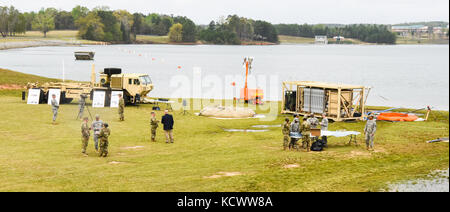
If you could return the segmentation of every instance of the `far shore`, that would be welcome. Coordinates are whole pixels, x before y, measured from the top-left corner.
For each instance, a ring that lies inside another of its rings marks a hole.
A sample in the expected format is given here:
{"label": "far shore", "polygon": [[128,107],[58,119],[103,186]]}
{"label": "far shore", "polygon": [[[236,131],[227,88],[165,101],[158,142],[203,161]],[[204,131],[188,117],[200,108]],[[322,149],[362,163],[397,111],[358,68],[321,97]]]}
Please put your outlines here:
{"label": "far shore", "polygon": [[[97,41],[81,40],[76,37],[77,32],[68,30],[69,31],[52,31],[48,33],[46,38],[44,38],[42,33],[34,31],[27,32],[26,34],[13,37],[0,38],[0,50],[34,47],[55,46],[70,46],[93,45],[134,45],[138,44],[151,45],[218,45],[216,44],[206,43],[201,41],[193,42],[184,42],[178,43],[170,42],[167,36],[138,35],[136,41],[130,44],[122,43],[112,43]],[[314,38],[297,37],[280,35],[280,43],[273,43],[261,41],[244,41],[238,46],[261,46],[284,45],[314,45]],[[396,45],[449,45],[449,40],[442,40],[439,42],[430,41],[418,42],[399,40]],[[384,45],[382,44],[367,43],[354,39],[345,39],[347,40],[339,45]],[[330,39],[328,44],[335,44],[334,40]]]}

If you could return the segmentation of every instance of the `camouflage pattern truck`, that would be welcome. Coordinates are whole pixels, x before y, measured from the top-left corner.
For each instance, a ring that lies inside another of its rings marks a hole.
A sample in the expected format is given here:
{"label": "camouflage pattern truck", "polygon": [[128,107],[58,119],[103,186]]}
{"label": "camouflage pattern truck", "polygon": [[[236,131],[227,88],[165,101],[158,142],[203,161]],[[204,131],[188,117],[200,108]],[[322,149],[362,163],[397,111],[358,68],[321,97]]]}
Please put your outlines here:
{"label": "camouflage pattern truck", "polygon": [[[153,90],[153,84],[150,77],[146,74],[123,74],[121,69],[117,68],[105,68],[103,72],[101,73],[99,82],[95,82],[95,70],[93,69],[91,76],[91,83],[55,82],[41,84],[37,83],[28,83],[27,89],[41,89],[40,103],[47,103],[49,96],[49,89],[61,89],[61,94],[60,103],[67,104],[73,101],[73,99],[79,99],[82,94],[86,95],[92,100],[94,91],[102,90],[106,92],[106,103],[111,97],[112,91],[123,91],[124,95],[124,99],[127,104],[134,104],[141,103],[147,94]],[[110,104],[106,104],[107,107]]]}

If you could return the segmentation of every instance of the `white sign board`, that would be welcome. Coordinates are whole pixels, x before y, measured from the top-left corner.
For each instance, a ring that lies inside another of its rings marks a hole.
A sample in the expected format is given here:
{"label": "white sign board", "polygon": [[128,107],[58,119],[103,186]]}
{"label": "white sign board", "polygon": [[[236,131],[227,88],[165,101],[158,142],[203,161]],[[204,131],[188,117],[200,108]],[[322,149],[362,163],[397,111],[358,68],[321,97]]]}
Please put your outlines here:
{"label": "white sign board", "polygon": [[95,108],[102,108],[104,107],[105,99],[105,91],[94,91],[93,96],[93,100],[92,107]]}
{"label": "white sign board", "polygon": [[119,104],[119,95],[120,93],[123,97],[123,91],[112,91],[111,95],[111,99],[110,106],[112,108],[118,108]]}
{"label": "white sign board", "polygon": [[60,104],[60,100],[61,90],[59,89],[49,89],[48,96],[48,104],[51,105],[52,96],[55,95],[56,95],[56,101],[58,102],[58,106]]}
{"label": "white sign board", "polygon": [[41,91],[40,89],[29,89],[28,94],[27,104],[39,104],[40,95]]}

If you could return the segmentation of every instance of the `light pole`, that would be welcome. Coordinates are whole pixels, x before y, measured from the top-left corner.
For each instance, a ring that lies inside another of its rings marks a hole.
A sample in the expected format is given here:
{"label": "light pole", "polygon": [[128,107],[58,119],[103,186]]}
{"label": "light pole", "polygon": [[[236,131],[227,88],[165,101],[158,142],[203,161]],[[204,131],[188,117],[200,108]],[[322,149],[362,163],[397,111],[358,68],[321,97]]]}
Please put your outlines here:
{"label": "light pole", "polygon": [[244,99],[245,103],[247,103],[249,102],[248,93],[248,75],[252,68],[252,66],[253,58],[249,57],[245,57],[244,59],[244,63],[246,71],[245,83],[244,94]]}

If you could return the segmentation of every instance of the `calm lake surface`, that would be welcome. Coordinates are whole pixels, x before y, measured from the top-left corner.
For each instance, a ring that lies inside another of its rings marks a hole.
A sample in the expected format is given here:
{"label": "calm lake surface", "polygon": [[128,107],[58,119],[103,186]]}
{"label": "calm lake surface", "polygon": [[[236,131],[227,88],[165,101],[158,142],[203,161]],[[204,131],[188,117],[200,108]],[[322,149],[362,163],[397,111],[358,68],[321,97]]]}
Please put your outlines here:
{"label": "calm lake surface", "polygon": [[[174,77],[193,79],[194,66],[201,68],[203,79],[221,79],[220,83],[211,85],[207,80],[203,80],[203,89],[207,94],[202,97],[232,98],[233,94],[223,94],[231,86],[231,82],[236,81],[236,88],[243,87],[243,79],[244,71],[242,65],[243,57],[248,56],[254,57],[254,62],[250,87],[260,87],[265,89],[266,100],[281,100],[281,83],[288,80],[303,81],[319,81],[363,85],[373,87],[368,100],[368,105],[379,105],[397,107],[423,108],[428,105],[445,110],[449,110],[449,45],[401,45],[393,46],[371,45],[296,45],[258,46],[212,46],[207,45],[197,46],[163,45],[113,45],[109,46],[59,47],[43,47],[7,50],[0,51],[0,67],[26,73],[55,78],[63,78],[63,69],[65,79],[90,81],[91,65],[95,64],[97,72],[107,67],[121,67],[124,73],[148,73],[156,86],[150,97],[191,97],[193,82],[185,90],[175,83]],[[95,51],[95,61],[74,61],[74,51]],[[173,94],[176,89],[185,92]],[[227,76],[237,77],[230,81]]]}

